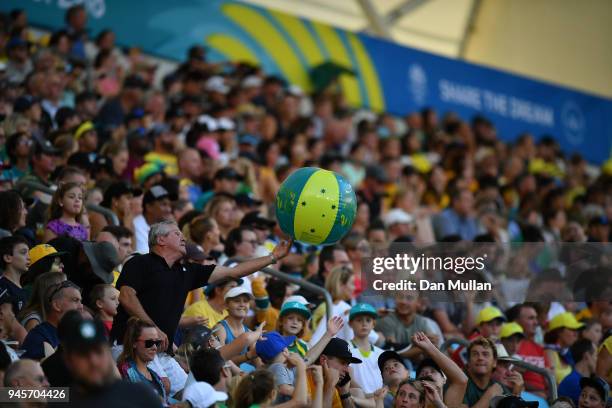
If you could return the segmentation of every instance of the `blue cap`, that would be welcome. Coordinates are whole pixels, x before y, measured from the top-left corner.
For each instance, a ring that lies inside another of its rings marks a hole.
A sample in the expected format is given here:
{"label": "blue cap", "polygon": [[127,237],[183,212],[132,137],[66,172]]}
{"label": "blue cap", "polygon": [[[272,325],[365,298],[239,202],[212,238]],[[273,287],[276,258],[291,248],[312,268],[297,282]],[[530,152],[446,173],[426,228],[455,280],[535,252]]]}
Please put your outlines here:
{"label": "blue cap", "polygon": [[282,336],[276,331],[264,333],[265,340],[259,340],[256,344],[256,354],[265,361],[270,361],[283,351],[283,350],[294,342],[296,336]]}
{"label": "blue cap", "polygon": [[376,310],[372,305],[365,303],[358,303],[350,309],[349,317],[349,321],[356,317],[358,315],[369,315],[376,319],[378,318],[378,314]]}
{"label": "blue cap", "polygon": [[283,304],[279,314],[279,318],[286,314],[290,312],[294,312],[298,313],[302,315],[308,320],[311,316],[311,312],[305,305],[301,303],[296,301],[288,302]]}
{"label": "blue cap", "polygon": [[256,136],[251,134],[244,134],[239,137],[239,143],[241,144],[245,144],[249,145],[256,146],[258,145],[260,141],[259,137]]}

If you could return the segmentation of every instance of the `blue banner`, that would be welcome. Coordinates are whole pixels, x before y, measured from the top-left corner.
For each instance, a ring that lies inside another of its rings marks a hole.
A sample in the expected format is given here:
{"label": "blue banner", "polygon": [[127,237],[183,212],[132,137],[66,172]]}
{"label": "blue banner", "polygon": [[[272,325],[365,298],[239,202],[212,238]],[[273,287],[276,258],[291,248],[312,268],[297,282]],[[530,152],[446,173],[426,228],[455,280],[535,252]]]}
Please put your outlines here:
{"label": "blue banner", "polygon": [[90,36],[94,36],[103,29],[110,28],[116,33],[118,44],[139,46],[148,53],[174,60],[183,60],[187,50],[192,44],[205,44],[208,48],[210,61],[239,60],[259,64],[268,72],[278,74],[307,91],[312,90],[309,69],[329,60],[355,71],[355,76],[342,75],[340,83],[349,104],[402,115],[429,106],[440,112],[455,111],[465,120],[482,113],[495,123],[501,140],[513,140],[524,131],[538,136],[549,134],[556,138],[566,153],[579,152],[592,162],[601,163],[610,156],[612,146],[612,100],[465,62],[438,56],[388,42],[275,11],[234,1],[218,0],[175,0],[168,2],[161,0],[133,1],[115,0],[3,0],[1,7],[4,12],[17,7],[27,11],[31,24],[53,30],[63,27],[65,9],[74,4],[84,3],[88,11]]}

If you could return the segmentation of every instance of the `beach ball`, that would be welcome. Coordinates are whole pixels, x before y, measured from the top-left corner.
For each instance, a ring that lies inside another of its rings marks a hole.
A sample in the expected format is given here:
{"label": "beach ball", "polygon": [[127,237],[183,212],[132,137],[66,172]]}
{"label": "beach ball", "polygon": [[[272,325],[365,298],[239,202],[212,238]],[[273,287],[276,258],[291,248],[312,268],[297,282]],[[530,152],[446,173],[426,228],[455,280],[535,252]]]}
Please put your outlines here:
{"label": "beach ball", "polygon": [[276,197],[276,215],[280,228],[287,234],[302,243],[317,245],[331,245],[340,240],[351,228],[356,215],[357,204],[355,192],[349,182],[335,172],[313,167],[305,167],[294,171],[281,185]]}

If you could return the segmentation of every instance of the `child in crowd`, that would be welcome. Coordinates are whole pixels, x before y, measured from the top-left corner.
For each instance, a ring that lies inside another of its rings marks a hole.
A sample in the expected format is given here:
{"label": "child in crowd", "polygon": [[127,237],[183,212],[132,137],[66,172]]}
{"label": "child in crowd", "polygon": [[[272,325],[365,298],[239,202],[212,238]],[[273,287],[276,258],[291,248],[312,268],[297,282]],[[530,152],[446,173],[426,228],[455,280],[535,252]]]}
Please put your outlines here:
{"label": "child in crowd", "polygon": [[89,236],[87,228],[81,223],[81,219],[83,212],[83,191],[80,185],[71,181],[60,186],[54,195],[49,210],[49,219],[44,234],[43,241],[47,242],[59,236],[69,236],[81,241],[87,240]]}
{"label": "child in crowd", "polygon": [[109,284],[98,284],[91,289],[90,296],[90,306],[97,316],[103,323],[105,327],[107,336],[110,336],[110,331],[111,331],[114,318],[116,316],[119,303],[119,291]]}
{"label": "child in crowd", "polygon": [[295,301],[287,301],[282,305],[278,320],[277,329],[282,336],[295,336],[295,340],[288,346],[288,350],[297,354],[306,359],[307,365],[309,365],[316,360],[331,338],[335,336],[344,325],[343,318],[339,316],[334,316],[328,321],[326,333],[310,350],[307,343],[301,339],[307,327],[307,323],[311,316],[311,311],[306,307],[305,302]]}
{"label": "child in crowd", "polygon": [[265,333],[265,338],[256,342],[256,348],[257,356],[260,357],[265,364],[269,364],[268,369],[273,375],[275,386],[278,392],[277,402],[284,402],[289,400],[293,394],[294,390],[294,383],[295,379],[293,370],[289,367],[287,363],[290,353],[287,348],[290,345],[296,340],[296,336],[289,336],[283,337],[276,331]]}
{"label": "child in crowd", "polygon": [[[235,287],[226,292],[224,298],[228,314],[225,319],[220,321],[217,326],[219,330],[216,330],[220,343],[224,345],[220,351],[223,353],[223,347],[232,347],[232,343],[243,334],[250,331],[244,322],[247,317],[249,310],[249,304],[253,297],[244,287]],[[249,350],[249,345],[247,343],[238,356],[233,357],[232,361],[240,366],[242,370],[248,372],[253,371],[255,367],[247,362],[257,357],[253,350]]]}
{"label": "child in crowd", "polygon": [[373,329],[378,315],[374,307],[366,303],[359,303],[351,308],[349,315],[349,324],[353,331],[354,336],[350,343],[350,349],[353,357],[362,360],[362,364],[356,364],[352,366],[355,380],[361,387],[366,394],[372,393],[383,386],[382,377],[378,368],[378,358],[382,354],[383,350],[377,347],[370,342],[369,337],[370,333]]}
{"label": "child in crowd", "polygon": [[603,337],[602,325],[599,321],[594,319],[584,321],[585,325],[583,329],[580,333],[580,337],[587,339],[597,346],[599,345]]}
{"label": "child in crowd", "polygon": [[309,406],[313,408],[321,408],[321,402],[319,401],[307,404],[306,366],[302,360],[295,354],[288,355],[288,362],[296,367],[295,388],[293,395],[290,401],[279,405],[274,404],[277,394],[273,375],[267,370],[260,369],[246,375],[241,378],[233,393],[233,407],[256,407],[265,408],[273,406],[281,408],[297,406]]}

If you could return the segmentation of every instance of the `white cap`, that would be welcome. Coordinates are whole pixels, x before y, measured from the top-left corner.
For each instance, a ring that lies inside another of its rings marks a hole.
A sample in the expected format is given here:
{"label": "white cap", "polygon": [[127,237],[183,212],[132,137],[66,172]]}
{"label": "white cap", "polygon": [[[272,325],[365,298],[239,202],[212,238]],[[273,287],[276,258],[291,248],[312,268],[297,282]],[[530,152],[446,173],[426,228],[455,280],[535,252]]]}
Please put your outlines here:
{"label": "white cap", "polygon": [[287,298],[283,303],[283,306],[285,303],[292,302],[297,302],[302,304],[307,307],[313,306],[313,304],[307,301],[303,296],[299,295],[292,295]]}
{"label": "white cap", "polygon": [[385,226],[387,228],[395,224],[408,224],[414,222],[414,217],[410,214],[399,208],[394,208],[396,209],[392,209],[383,217]]}
{"label": "white cap", "polygon": [[287,89],[287,93],[294,96],[299,97],[305,96],[303,91],[299,86],[291,84]]}
{"label": "white cap", "polygon": [[253,296],[247,289],[241,286],[236,286],[238,287],[234,287],[227,291],[224,297],[224,300],[235,298],[241,295],[246,295],[252,298]]}
{"label": "white cap", "polygon": [[261,87],[263,82],[261,78],[260,77],[255,75],[253,75],[246,77],[242,82],[242,87],[245,88],[254,88]]}
{"label": "white cap", "polygon": [[207,129],[211,132],[217,131],[219,129],[219,125],[218,121],[214,118],[208,115],[201,115],[197,118],[197,122],[200,124],[206,125]]}
{"label": "white cap", "polygon": [[235,126],[234,122],[230,119],[225,117],[222,117],[218,119],[218,123],[219,129],[224,130],[234,130]]}
{"label": "white cap", "polygon": [[184,391],[182,401],[189,401],[193,408],[207,408],[218,402],[222,402],[228,400],[228,395],[224,392],[217,391],[209,384],[205,382],[195,382],[188,386]]}
{"label": "white cap", "polygon": [[207,91],[216,92],[223,94],[227,94],[230,89],[225,83],[224,77],[218,76],[213,76],[208,79],[205,84],[205,88]]}
{"label": "white cap", "polygon": [[516,359],[510,356],[502,343],[496,343],[497,359],[499,360],[512,361],[516,361]]}

